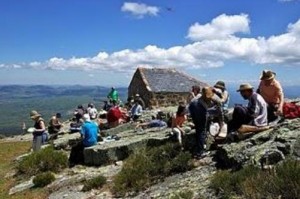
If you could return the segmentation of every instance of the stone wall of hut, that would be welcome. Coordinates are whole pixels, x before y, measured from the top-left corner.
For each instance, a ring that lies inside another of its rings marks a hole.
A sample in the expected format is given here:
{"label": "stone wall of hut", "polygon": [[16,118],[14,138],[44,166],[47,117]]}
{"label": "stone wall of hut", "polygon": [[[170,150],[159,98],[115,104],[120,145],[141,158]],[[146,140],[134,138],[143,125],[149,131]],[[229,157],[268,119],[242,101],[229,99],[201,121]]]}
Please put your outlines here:
{"label": "stone wall of hut", "polygon": [[130,84],[128,88],[128,96],[134,96],[137,94],[139,94],[144,101],[146,106],[146,107],[150,107],[150,101],[152,98],[153,97],[152,92],[149,91],[149,88],[146,87],[148,86],[144,83],[143,78],[138,69],[137,71],[134,75]]}
{"label": "stone wall of hut", "polygon": [[150,107],[152,108],[161,107],[176,106],[180,103],[178,102],[184,102],[185,104],[187,99],[189,95],[189,93],[188,92],[184,93],[163,92],[162,92],[158,92],[160,93],[152,93],[152,97],[150,100]]}

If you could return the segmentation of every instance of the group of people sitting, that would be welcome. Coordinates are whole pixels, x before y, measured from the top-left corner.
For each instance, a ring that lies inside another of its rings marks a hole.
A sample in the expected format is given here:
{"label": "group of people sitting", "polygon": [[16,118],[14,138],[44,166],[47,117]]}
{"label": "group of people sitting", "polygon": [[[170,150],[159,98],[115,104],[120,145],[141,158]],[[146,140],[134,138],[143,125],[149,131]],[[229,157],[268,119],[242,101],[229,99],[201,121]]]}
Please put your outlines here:
{"label": "group of people sitting", "polygon": [[[232,115],[232,119],[228,116],[230,96],[223,81],[219,81],[212,87],[207,87],[201,88],[196,85],[192,87],[192,91],[186,102],[179,103],[177,112],[168,116],[164,113],[160,112],[149,121],[141,121],[140,119],[145,108],[145,104],[142,98],[139,94],[129,97],[125,107],[120,106],[118,93],[115,88],[112,88],[107,100],[103,107],[103,111],[98,112],[94,105],[90,103],[86,109],[81,105],[78,106],[74,114],[74,122],[80,125],[80,132],[83,138],[82,142],[72,149],[70,158],[71,162],[77,163],[83,160],[83,148],[91,146],[96,144],[100,129],[111,128],[115,127],[122,123],[129,122],[136,123],[136,128],[171,127],[171,135],[175,137],[183,149],[182,138],[185,133],[184,124],[189,120],[193,122],[189,125],[196,130],[196,149],[195,158],[200,158],[205,157],[207,132],[210,132],[212,123],[218,125],[217,131],[212,135],[217,139],[224,139],[234,136],[237,132],[258,131],[265,129],[271,124],[279,121],[282,113],[284,98],[282,87],[279,82],[275,79],[276,75],[273,71],[263,71],[260,79],[260,83],[256,92],[253,86],[249,84],[242,84],[237,91],[248,102],[248,106],[235,105]],[[35,121],[34,142],[43,143],[43,137],[41,137],[46,130],[44,121],[36,111],[31,111],[31,118]],[[61,114],[57,114],[51,118],[48,129],[50,134],[56,135],[62,126],[59,120]],[[35,150],[41,146],[37,145],[34,149]],[[107,119],[107,124],[102,123]]]}
{"label": "group of people sitting", "polygon": [[258,132],[264,130],[277,123],[281,120],[281,118],[284,100],[284,96],[282,88],[279,82],[275,78],[276,74],[271,71],[263,71],[260,79],[260,83],[256,92],[253,86],[248,83],[240,85],[239,89],[237,90],[245,100],[248,100],[248,106],[235,105],[232,116],[232,120],[226,121],[227,104],[229,99],[229,95],[225,88],[224,82],[218,82],[213,88],[207,87],[203,88],[201,97],[196,97],[192,99],[189,105],[189,113],[195,126],[196,132],[197,150],[195,154],[196,158],[201,158],[206,155],[205,150],[205,145],[207,134],[209,121],[214,120],[219,124],[219,132],[213,135],[217,137],[227,125],[227,136],[222,137],[225,138],[229,137],[231,138],[241,133]]}

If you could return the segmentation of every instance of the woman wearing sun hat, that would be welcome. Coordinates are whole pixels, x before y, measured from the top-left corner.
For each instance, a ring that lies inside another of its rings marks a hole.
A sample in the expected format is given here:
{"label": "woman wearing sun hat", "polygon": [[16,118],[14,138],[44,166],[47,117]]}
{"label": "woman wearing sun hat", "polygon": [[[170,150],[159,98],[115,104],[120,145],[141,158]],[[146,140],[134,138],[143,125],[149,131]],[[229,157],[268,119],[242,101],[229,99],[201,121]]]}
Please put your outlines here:
{"label": "woman wearing sun hat", "polygon": [[282,87],[280,83],[275,79],[276,75],[277,74],[269,70],[264,70],[260,78],[261,82],[258,88],[258,92],[264,99],[267,102],[268,106],[268,122],[271,122],[277,119],[278,116],[282,114],[282,110],[284,101],[284,96]]}
{"label": "woman wearing sun hat", "polygon": [[45,133],[46,129],[44,120],[41,116],[37,111],[34,110],[30,112],[30,118],[35,122],[34,125],[33,138],[33,143],[32,147],[33,151],[37,151],[41,149],[41,147],[45,140]]}

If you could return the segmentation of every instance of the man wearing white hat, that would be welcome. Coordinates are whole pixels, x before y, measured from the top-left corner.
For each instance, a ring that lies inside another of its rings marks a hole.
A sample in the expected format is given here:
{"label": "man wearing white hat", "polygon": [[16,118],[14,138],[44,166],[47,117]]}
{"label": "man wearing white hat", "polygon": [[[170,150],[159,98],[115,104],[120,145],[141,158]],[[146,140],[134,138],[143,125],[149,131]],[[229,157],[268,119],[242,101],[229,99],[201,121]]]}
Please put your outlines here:
{"label": "man wearing white hat", "polygon": [[245,84],[241,84],[239,89],[236,91],[241,93],[241,95],[244,99],[249,101],[247,107],[240,106],[236,106],[234,109],[232,120],[230,121],[228,126],[230,131],[232,132],[237,130],[244,124],[251,125],[259,127],[263,127],[268,125],[267,116],[267,104],[261,95],[253,91],[254,87],[247,83]]}
{"label": "man wearing white hat", "polygon": [[69,160],[70,164],[70,166],[74,166],[76,164],[82,164],[84,161],[83,151],[85,147],[89,147],[97,144],[98,134],[99,129],[96,123],[90,120],[90,118],[89,114],[84,114],[83,117],[84,123],[81,128],[81,132],[82,142],[78,143],[76,146],[72,147],[72,148]]}

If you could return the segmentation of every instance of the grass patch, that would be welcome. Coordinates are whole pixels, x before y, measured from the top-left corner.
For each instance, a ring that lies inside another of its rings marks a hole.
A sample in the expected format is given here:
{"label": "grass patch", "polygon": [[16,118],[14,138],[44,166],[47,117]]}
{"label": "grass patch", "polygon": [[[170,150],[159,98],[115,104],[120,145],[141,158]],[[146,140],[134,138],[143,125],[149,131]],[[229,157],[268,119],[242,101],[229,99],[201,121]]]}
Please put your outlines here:
{"label": "grass patch", "polygon": [[45,172],[45,173],[38,174],[37,176],[33,178],[33,182],[36,188],[37,187],[44,187],[49,184],[53,182],[55,179],[55,177],[53,173],[49,172]]}
{"label": "grass patch", "polygon": [[257,168],[251,167],[249,166],[240,170],[236,172],[224,171],[220,171],[215,174],[211,181],[210,187],[216,190],[217,194],[224,198],[229,198],[235,196],[240,196],[244,198],[254,199],[265,198],[300,198],[300,161],[292,160],[288,160],[278,165],[274,169],[267,171],[263,171]]}
{"label": "grass patch", "polygon": [[60,151],[55,151],[52,147],[48,147],[46,148],[41,150],[37,152],[35,152],[25,157],[19,163],[16,168],[20,174],[24,174],[28,176],[35,175],[44,172],[50,171],[55,173],[60,171],[68,166],[68,159],[67,155]]}
{"label": "grass patch", "polygon": [[148,187],[158,181],[174,173],[183,172],[188,170],[192,168],[192,164],[190,162],[191,158],[191,154],[186,152],[182,152],[177,144],[167,144],[163,146],[140,151],[132,155],[125,161],[121,171],[115,176],[113,190],[115,194],[118,194],[118,196],[124,196],[128,193],[136,193]]}
{"label": "grass patch", "polygon": [[0,198],[11,199],[21,199],[25,198],[32,199],[42,199],[47,198],[47,192],[41,189],[28,190],[14,195],[9,196],[8,193],[9,189],[16,184],[16,180],[11,177],[7,178],[5,178],[6,174],[7,174],[13,171],[15,166],[13,160],[17,157],[29,151],[30,148],[32,143],[30,142],[1,142],[0,140]]}
{"label": "grass patch", "polygon": [[82,190],[82,191],[86,192],[87,191],[91,191],[89,190],[101,188],[105,185],[107,181],[106,177],[105,177],[101,175],[98,176],[84,182],[84,186]]}

